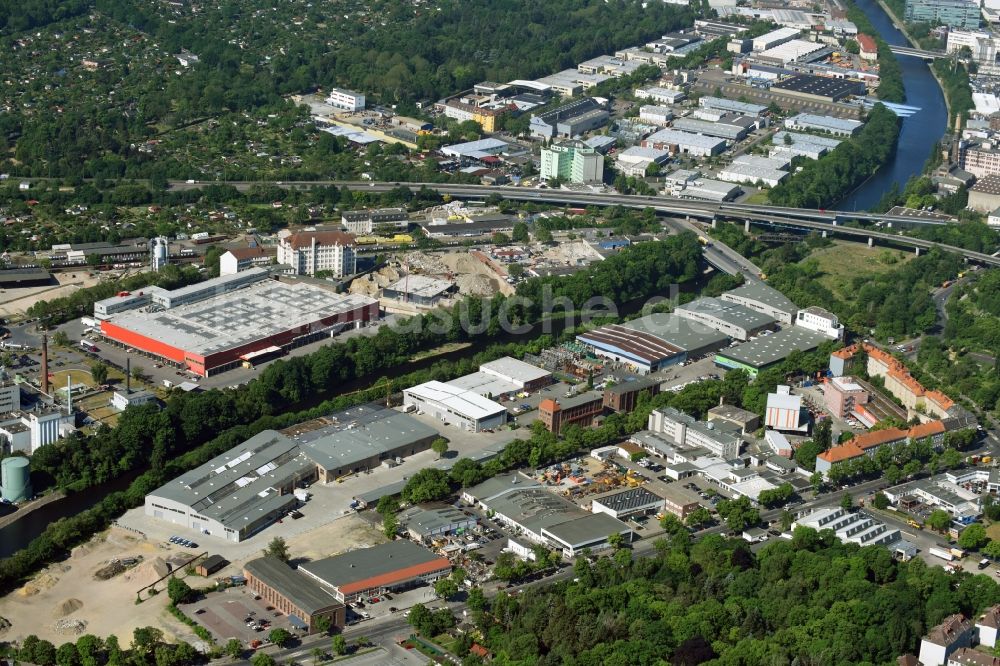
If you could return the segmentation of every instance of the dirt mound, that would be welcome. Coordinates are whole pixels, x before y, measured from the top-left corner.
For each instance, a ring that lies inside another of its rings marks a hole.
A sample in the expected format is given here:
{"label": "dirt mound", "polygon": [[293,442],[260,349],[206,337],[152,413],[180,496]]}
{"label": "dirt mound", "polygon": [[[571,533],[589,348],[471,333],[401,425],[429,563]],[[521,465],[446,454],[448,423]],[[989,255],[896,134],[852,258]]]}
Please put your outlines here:
{"label": "dirt mound", "polygon": [[9,620],[3,617],[0,617],[0,634],[2,634],[6,631],[11,628],[12,624]]}
{"label": "dirt mound", "polygon": [[99,580],[108,580],[124,572],[126,568],[121,562],[116,560],[101,568],[95,572],[94,577]]}
{"label": "dirt mound", "polygon": [[59,618],[67,616],[83,607],[83,602],[78,599],[71,598],[63,601],[57,605],[53,612],[53,618]]}
{"label": "dirt mound", "polygon": [[460,293],[475,296],[490,296],[498,293],[499,285],[495,280],[484,275],[475,274],[477,275],[460,275],[456,281]]}
{"label": "dirt mound", "polygon": [[56,622],[53,626],[56,632],[65,635],[81,635],[86,629],[87,625],[87,621],[78,619],[63,619]]}
{"label": "dirt mound", "polygon": [[126,577],[127,580],[135,583],[138,587],[142,587],[150,585],[168,574],[170,570],[166,562],[161,557],[157,557],[138,566],[130,573]]}
{"label": "dirt mound", "polygon": [[34,579],[25,584],[25,585],[17,590],[20,596],[27,597],[33,596],[51,588],[58,582],[59,578],[47,572],[43,572]]}

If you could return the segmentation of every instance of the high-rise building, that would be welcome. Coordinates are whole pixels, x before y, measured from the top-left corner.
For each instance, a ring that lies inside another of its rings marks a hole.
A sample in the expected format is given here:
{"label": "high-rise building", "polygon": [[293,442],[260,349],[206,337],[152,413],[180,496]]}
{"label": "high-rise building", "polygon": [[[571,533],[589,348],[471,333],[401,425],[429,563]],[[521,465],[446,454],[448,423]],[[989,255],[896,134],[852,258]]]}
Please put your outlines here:
{"label": "high-rise building", "polygon": [[978,28],[980,24],[980,12],[979,3],[972,0],[906,0],[904,17],[907,22],[916,22],[925,21],[933,24],[937,23],[956,28]]}
{"label": "high-rise building", "polygon": [[344,277],[356,272],[355,240],[353,235],[340,231],[303,231],[281,237],[279,241],[277,256],[278,263],[291,266],[296,274],[314,275],[319,272],[327,271],[334,277]]}
{"label": "high-rise building", "polygon": [[603,181],[604,158],[597,150],[588,146],[581,141],[569,141],[541,149],[541,179],[562,178],[572,183],[593,183]]}

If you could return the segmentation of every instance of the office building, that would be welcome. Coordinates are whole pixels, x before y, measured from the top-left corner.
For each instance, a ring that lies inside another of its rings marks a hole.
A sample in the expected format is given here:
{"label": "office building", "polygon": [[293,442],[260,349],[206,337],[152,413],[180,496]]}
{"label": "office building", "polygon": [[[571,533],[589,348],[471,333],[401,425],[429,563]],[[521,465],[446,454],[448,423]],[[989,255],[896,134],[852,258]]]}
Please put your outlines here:
{"label": "office building", "polygon": [[326,103],[333,107],[351,112],[359,111],[365,109],[366,100],[364,94],[345,89],[337,88],[332,88],[326,99]]}
{"label": "office building", "polygon": [[735,303],[712,297],[703,297],[677,307],[674,314],[707,326],[738,340],[745,340],[765,330],[774,330],[778,321],[770,316]]}
{"label": "office building", "polygon": [[258,246],[257,247],[237,248],[227,250],[220,258],[220,276],[228,276],[254,268],[265,268],[273,263],[274,257],[263,248]]}
{"label": "office building", "polygon": [[950,55],[962,51],[963,47],[969,48],[973,60],[977,63],[980,73],[987,74],[997,74],[1000,69],[998,54],[1000,50],[1000,38],[994,37],[991,33],[977,30],[955,30],[949,30],[947,37],[946,53]]}
{"label": "office building", "polygon": [[445,116],[460,122],[472,121],[478,123],[484,132],[490,133],[496,131],[496,120],[502,115],[503,109],[490,108],[462,102],[458,100],[452,99],[447,102],[443,108]]}
{"label": "office building", "polygon": [[340,278],[353,275],[356,271],[355,239],[353,235],[339,231],[303,231],[296,233],[279,234],[279,242],[277,256],[278,263],[291,266],[296,274],[313,276],[320,272],[328,273],[333,277]]}
{"label": "office building", "polygon": [[932,24],[946,25],[953,28],[970,29],[977,29],[980,25],[980,12],[979,3],[972,0],[906,0],[904,15],[904,20],[908,22],[926,22]]}
{"label": "office building", "polygon": [[731,405],[721,404],[708,410],[707,415],[709,421],[720,421],[739,428],[743,434],[751,433],[757,430],[760,426],[760,417],[755,413]]}
{"label": "office building", "polygon": [[378,229],[390,228],[396,230],[405,230],[409,224],[409,214],[405,208],[384,208],[379,209],[348,211],[343,212],[341,218],[341,224],[346,231],[355,235],[371,234]]}
{"label": "office building", "polygon": [[[378,302],[366,296],[337,293],[325,286],[296,280],[280,281],[267,279],[253,283],[237,291],[223,291],[217,295],[199,294],[203,298],[161,311],[130,310],[113,316],[100,322],[102,336],[120,344],[131,347],[202,376],[208,376],[253,360],[260,352],[276,353],[326,337],[348,326],[358,327],[379,317]],[[244,276],[262,269],[251,269],[230,277]]]}
{"label": "office building", "polygon": [[993,141],[975,141],[963,140],[959,142],[958,163],[961,169],[981,179],[992,176],[1000,175],[1000,150]]}
{"label": "office building", "polygon": [[837,316],[822,308],[815,306],[811,306],[798,311],[795,320],[795,326],[820,333],[825,336],[835,340],[842,340],[845,333],[844,325],[840,324]]}
{"label": "office building", "polygon": [[713,455],[724,460],[734,459],[738,456],[742,442],[738,429],[725,424],[715,422],[703,423],[672,407],[652,410],[649,417],[648,430],[661,435],[669,442],[678,446],[690,448],[699,447],[706,449]]}
{"label": "office building", "polygon": [[794,323],[796,314],[798,310],[797,306],[780,292],[761,281],[754,280],[747,282],[741,286],[723,293],[720,297],[722,300],[737,304],[771,317],[784,325],[790,325]]}
{"label": "office building", "polygon": [[0,414],[5,414],[16,411],[21,410],[21,400],[20,389],[17,383],[13,381],[4,379],[0,384]]}
{"label": "office building", "polygon": [[659,395],[662,377],[654,377],[650,378],[629,378],[605,389],[603,395],[603,408],[616,412],[623,412],[628,413],[634,410],[640,394],[645,393],[650,397]]}
{"label": "office building", "polygon": [[867,405],[870,395],[866,389],[848,376],[835,376],[826,382],[824,393],[824,403],[828,411],[835,416],[842,418],[853,416],[859,406]]}
{"label": "office building", "polygon": [[570,183],[598,183],[603,181],[604,157],[599,151],[587,146],[582,141],[570,141],[541,148],[541,161],[540,176],[543,180],[560,179]]}
{"label": "office building", "polygon": [[293,627],[302,629],[308,633],[320,632],[320,618],[328,620],[332,629],[339,630],[346,625],[346,608],[343,602],[337,599],[329,589],[317,584],[311,579],[281,560],[273,557],[264,557],[247,562],[243,570],[248,589],[279,612],[286,615]]}
{"label": "office building", "polygon": [[111,400],[111,406],[119,411],[123,411],[129,407],[142,405],[152,403],[156,404],[158,401],[155,394],[150,391],[144,390],[115,390]]}

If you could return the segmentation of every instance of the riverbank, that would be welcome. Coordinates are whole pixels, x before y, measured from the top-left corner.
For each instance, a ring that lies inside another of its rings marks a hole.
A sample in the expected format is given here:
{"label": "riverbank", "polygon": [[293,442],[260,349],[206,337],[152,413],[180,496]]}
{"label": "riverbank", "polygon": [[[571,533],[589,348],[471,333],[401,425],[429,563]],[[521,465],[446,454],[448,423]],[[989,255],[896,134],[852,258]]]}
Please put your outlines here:
{"label": "riverbank", "polygon": [[[922,47],[919,43],[908,31],[904,20],[896,15],[890,7],[886,4],[884,0],[876,0],[877,3],[886,14],[893,22],[895,26],[908,42],[911,47],[921,49]],[[941,90],[945,103],[947,114],[947,123],[950,130],[954,125],[951,109],[951,101],[944,83],[940,78],[932,66],[928,64],[928,69],[931,75],[935,80]]]}
{"label": "riverbank", "polygon": [[64,498],[65,494],[60,491],[56,491],[48,494],[38,499],[19,506],[15,512],[6,515],[0,518],[0,530],[28,516],[33,512],[47,505]]}

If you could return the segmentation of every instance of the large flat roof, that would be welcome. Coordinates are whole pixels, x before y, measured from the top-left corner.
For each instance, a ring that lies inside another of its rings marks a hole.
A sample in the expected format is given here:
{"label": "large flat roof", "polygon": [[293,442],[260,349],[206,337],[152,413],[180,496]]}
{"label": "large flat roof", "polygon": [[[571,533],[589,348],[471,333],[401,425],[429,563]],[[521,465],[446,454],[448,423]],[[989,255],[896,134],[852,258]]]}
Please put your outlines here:
{"label": "large flat roof", "polygon": [[644,488],[639,487],[625,490],[607,496],[595,498],[593,501],[618,512],[640,509],[659,502],[663,503],[663,498],[655,494]]}
{"label": "large flat roof", "polygon": [[235,291],[221,294],[163,311],[137,310],[112,315],[108,321],[112,324],[187,352],[205,356],[266,339],[280,333],[301,328],[305,333],[316,322],[378,303],[375,299],[356,294],[338,294],[321,286],[302,281],[289,284],[272,280],[265,280]]}
{"label": "large flat roof", "polygon": [[726,335],[702,323],[690,320],[672,313],[655,313],[624,323],[624,327],[649,333],[668,341],[673,345],[684,351],[688,352],[707,346],[724,343],[730,338]]}
{"label": "large flat roof", "polygon": [[724,300],[729,300],[726,295],[758,302],[781,311],[793,314],[797,312],[797,306],[779,291],[759,281],[750,281],[739,287],[729,290],[720,297]]}
{"label": "large flat roof", "polygon": [[515,381],[526,382],[536,381],[550,376],[551,372],[509,356],[505,356],[490,362],[485,363],[480,366],[480,372],[508,378]]}
{"label": "large flat roof", "polygon": [[828,337],[822,334],[799,327],[788,327],[770,335],[759,337],[718,353],[719,357],[725,357],[754,368],[762,368],[785,358],[794,351],[809,351],[816,348],[824,342],[829,341]]}
{"label": "large flat roof", "polygon": [[457,413],[473,419],[483,419],[506,411],[505,407],[474,392],[460,387],[433,380],[404,390],[404,393],[409,393],[423,400],[441,403]]}
{"label": "large flat roof", "polygon": [[490,510],[505,517],[532,532],[540,534],[541,530],[588,514],[575,504],[564,498],[544,488],[537,487],[522,487],[498,497],[489,503]]}
{"label": "large flat roof", "polygon": [[741,305],[729,302],[713,297],[702,297],[684,305],[679,305],[675,311],[679,313],[688,312],[697,313],[718,320],[727,324],[740,327],[748,330],[752,330],[768,326],[777,323],[774,318]]}
{"label": "large flat roof", "polygon": [[397,540],[376,546],[352,551],[299,565],[299,570],[347,595],[357,592],[360,584],[365,589],[388,586],[432,571],[450,567],[448,560],[419,545],[407,540]]}
{"label": "large flat roof", "polygon": [[644,331],[616,324],[611,324],[578,335],[577,340],[606,351],[614,352],[626,357],[648,365],[652,365],[679,355],[683,350],[658,336]]}
{"label": "large flat roof", "polygon": [[544,528],[545,534],[573,548],[603,540],[613,534],[620,534],[631,531],[625,523],[605,513],[592,513]]}
{"label": "large flat roof", "polygon": [[329,470],[339,469],[350,466],[358,462],[439,435],[435,429],[408,415],[390,410],[381,410],[378,414],[379,418],[371,420],[358,427],[349,427],[346,423],[344,428],[321,437],[302,444],[302,448],[309,459]]}
{"label": "large flat roof", "polygon": [[287,496],[282,496],[273,489],[276,485],[283,485],[288,479],[303,475],[315,465],[302,453],[296,442],[273,430],[265,430],[200,466],[181,475],[152,492],[148,497],[159,497],[179,503],[232,529],[238,530],[289,501]]}
{"label": "large flat roof", "polygon": [[332,593],[317,585],[310,579],[297,572],[284,562],[273,557],[264,557],[247,562],[244,566],[244,570],[289,600],[297,607],[310,615],[329,607],[342,605]]}

